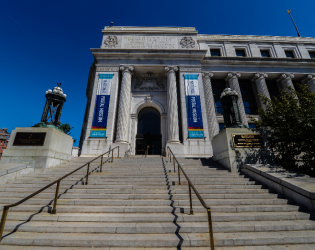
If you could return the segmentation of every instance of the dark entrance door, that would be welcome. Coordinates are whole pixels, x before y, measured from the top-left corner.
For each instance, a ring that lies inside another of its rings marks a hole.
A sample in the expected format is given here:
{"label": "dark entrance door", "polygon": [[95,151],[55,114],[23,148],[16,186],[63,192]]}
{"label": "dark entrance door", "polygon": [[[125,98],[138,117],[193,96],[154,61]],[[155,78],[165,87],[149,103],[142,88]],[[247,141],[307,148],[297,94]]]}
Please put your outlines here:
{"label": "dark entrance door", "polygon": [[139,112],[138,119],[138,128],[136,138],[136,154],[144,155],[146,150],[148,150],[148,155],[161,155],[161,140],[162,138],[160,126],[161,123],[160,118],[160,113],[156,109],[152,108],[144,108]]}

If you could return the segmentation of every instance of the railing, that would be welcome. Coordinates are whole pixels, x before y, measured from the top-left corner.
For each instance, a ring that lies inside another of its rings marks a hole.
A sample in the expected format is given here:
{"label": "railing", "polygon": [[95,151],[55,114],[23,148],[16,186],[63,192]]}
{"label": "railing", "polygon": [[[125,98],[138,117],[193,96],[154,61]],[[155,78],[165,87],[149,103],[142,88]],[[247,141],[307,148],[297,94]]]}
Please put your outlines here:
{"label": "railing", "polygon": [[87,172],[85,185],[89,184],[88,183],[88,179],[90,172],[89,173],[90,163],[101,157],[100,173],[101,171],[102,173],[103,158],[105,154],[108,154],[108,158],[110,154],[110,152],[112,153],[111,162],[113,162],[114,156],[113,158],[113,153],[116,148],[118,148],[118,158],[119,156],[119,146],[118,146],[114,148],[101,155],[86,163],[85,164],[66,175],[51,183],[41,189],[21,200],[13,204],[3,206],[3,210],[0,225],[0,242],[1,242],[5,224],[9,208],[14,207],[19,205],[38,194],[55,184],[57,183],[55,195],[53,208],[51,212],[51,214],[56,214],[57,210],[57,202],[59,190],[60,182],[65,178],[76,172],[86,166],[87,166]]}
{"label": "railing", "polygon": [[211,214],[211,209],[205,202],[188,177],[173,153],[169,146],[167,148],[167,154],[168,152],[170,158],[170,162],[172,162],[172,155],[173,157],[174,172],[176,172],[175,165],[175,161],[177,162],[178,168],[178,177],[179,181],[178,184],[181,185],[180,176],[180,172],[182,172],[186,179],[188,183],[189,188],[190,208],[190,214],[193,214],[192,197],[191,193],[191,189],[193,189],[193,190],[204,208],[207,210],[208,222],[209,232],[210,242],[210,246],[211,250],[214,250],[214,242],[212,225]]}

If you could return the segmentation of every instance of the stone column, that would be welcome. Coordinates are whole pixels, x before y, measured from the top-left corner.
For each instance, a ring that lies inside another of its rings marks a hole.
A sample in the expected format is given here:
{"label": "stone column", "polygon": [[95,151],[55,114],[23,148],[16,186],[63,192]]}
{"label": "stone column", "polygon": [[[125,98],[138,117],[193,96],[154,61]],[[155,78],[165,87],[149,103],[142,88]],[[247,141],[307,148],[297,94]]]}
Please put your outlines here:
{"label": "stone column", "polygon": [[137,130],[137,125],[136,127],[137,121],[137,114],[131,114],[131,149],[132,147],[131,154],[134,155],[135,155],[136,140]]}
{"label": "stone column", "polygon": [[289,73],[286,73],[282,74],[280,78],[276,81],[280,84],[281,88],[281,89],[288,90],[287,86],[289,86],[293,88],[294,89],[295,89],[293,84],[292,80],[294,77],[294,75]]}
{"label": "stone column", "polygon": [[219,125],[217,121],[216,114],[215,105],[212,88],[211,82],[211,78],[214,74],[210,72],[203,72],[202,75],[205,94],[205,98],[207,115],[208,125],[210,140],[211,141],[215,135],[219,133]]}
{"label": "stone column", "polygon": [[228,73],[228,77],[227,75],[226,80],[228,83],[230,88],[238,93],[238,104],[241,117],[242,121],[242,124],[248,126],[248,124],[244,107],[243,101],[239,84],[238,79],[241,75],[240,73]]}
{"label": "stone column", "polygon": [[310,74],[302,81],[307,84],[308,84],[311,92],[314,93],[315,93],[315,75],[311,74]]}
{"label": "stone column", "polygon": [[128,143],[128,132],[129,128],[130,112],[130,107],[131,85],[131,77],[133,73],[134,68],[131,66],[123,66],[119,68],[122,72],[122,77],[120,93],[119,105],[118,116],[116,135],[116,141],[114,142],[124,143]]}
{"label": "stone column", "polygon": [[177,67],[165,67],[165,71],[167,76],[167,106],[168,110],[167,113],[167,117],[168,125],[167,123],[168,139],[167,143],[180,143],[179,138],[178,114],[177,92],[175,71],[179,71]]}
{"label": "stone column", "polygon": [[[265,79],[267,76],[268,78],[268,74],[264,73],[256,73],[253,79],[252,80],[255,84],[258,94],[261,94],[265,96],[270,99],[270,96]],[[262,101],[262,99],[257,95],[256,97],[259,103],[261,108],[265,109],[266,108]]]}

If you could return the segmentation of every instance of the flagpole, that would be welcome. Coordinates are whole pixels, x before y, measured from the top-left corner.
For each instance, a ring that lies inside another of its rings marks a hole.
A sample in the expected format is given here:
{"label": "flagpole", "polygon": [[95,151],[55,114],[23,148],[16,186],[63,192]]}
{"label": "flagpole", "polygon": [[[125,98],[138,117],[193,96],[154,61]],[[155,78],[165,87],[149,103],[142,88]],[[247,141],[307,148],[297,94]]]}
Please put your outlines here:
{"label": "flagpole", "polygon": [[298,36],[298,37],[302,37],[301,36],[295,23],[293,18],[291,14],[291,10],[287,10],[287,11],[289,14],[292,20],[297,32]]}

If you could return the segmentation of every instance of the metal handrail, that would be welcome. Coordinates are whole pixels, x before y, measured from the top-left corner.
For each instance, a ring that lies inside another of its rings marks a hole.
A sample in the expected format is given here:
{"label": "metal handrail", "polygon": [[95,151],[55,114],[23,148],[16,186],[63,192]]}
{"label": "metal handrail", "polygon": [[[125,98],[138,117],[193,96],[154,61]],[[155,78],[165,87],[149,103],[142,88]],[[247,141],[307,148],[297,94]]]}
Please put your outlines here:
{"label": "metal handrail", "polygon": [[172,151],[169,146],[167,147],[170,159],[170,163],[171,161],[171,156],[173,156],[174,173],[175,171],[175,161],[177,162],[178,168],[178,173],[179,183],[177,184],[181,185],[180,178],[180,173],[181,171],[184,175],[188,183],[189,187],[190,209],[190,214],[193,214],[192,199],[191,193],[191,189],[193,189],[193,190],[204,208],[207,210],[208,220],[209,233],[210,241],[210,246],[211,250],[214,250],[214,242],[212,225],[211,214],[211,209],[205,202],[197,190],[188,177],[183,169]]}
{"label": "metal handrail", "polygon": [[103,157],[104,155],[108,153],[108,158],[111,151],[112,153],[111,161],[112,163],[114,158],[113,155],[114,149],[118,148],[118,158],[119,156],[119,146],[117,146],[114,148],[86,163],[80,167],[69,173],[55,181],[47,185],[41,189],[21,200],[13,204],[3,206],[3,210],[0,225],[0,242],[1,242],[5,224],[9,208],[17,206],[29,199],[40,193],[53,185],[57,183],[55,195],[53,208],[51,214],[56,214],[57,210],[56,208],[57,204],[58,195],[60,183],[63,179],[69,176],[82,168],[88,165],[85,185],[89,184],[88,183],[88,177],[90,173],[89,171],[90,163],[101,157],[100,173],[101,171],[102,173]]}

